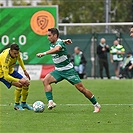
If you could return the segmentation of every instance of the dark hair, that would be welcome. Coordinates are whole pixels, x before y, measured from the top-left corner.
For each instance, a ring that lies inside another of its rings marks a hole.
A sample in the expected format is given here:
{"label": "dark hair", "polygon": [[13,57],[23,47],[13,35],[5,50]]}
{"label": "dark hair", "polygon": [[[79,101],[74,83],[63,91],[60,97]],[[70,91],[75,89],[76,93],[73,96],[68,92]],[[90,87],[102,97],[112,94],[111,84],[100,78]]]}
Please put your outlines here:
{"label": "dark hair", "polygon": [[15,50],[19,51],[19,46],[16,44],[12,44],[10,47],[11,50]]}
{"label": "dark hair", "polygon": [[58,38],[59,36],[59,32],[57,28],[51,28],[47,30],[50,31],[54,36],[56,33]]}

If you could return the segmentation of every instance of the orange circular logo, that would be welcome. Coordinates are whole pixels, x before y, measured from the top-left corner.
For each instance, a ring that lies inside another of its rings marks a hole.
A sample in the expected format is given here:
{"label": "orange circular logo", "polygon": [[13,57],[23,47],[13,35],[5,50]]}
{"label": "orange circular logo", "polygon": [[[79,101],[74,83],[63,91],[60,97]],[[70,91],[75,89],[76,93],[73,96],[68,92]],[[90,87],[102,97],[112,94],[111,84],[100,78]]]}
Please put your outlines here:
{"label": "orange circular logo", "polygon": [[53,28],[55,25],[55,20],[52,14],[46,11],[39,11],[35,13],[32,17],[30,23],[32,29],[36,34],[41,35],[46,35],[49,28]]}

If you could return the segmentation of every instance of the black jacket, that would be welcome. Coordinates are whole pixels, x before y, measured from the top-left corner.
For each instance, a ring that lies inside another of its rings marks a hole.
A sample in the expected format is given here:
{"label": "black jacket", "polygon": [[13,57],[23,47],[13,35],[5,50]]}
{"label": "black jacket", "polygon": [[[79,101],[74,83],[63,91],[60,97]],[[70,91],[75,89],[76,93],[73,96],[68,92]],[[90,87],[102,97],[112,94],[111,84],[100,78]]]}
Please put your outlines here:
{"label": "black jacket", "polygon": [[107,59],[107,53],[111,50],[105,46],[107,45],[104,46],[105,50],[106,51],[102,51],[102,47],[103,48],[101,45],[98,45],[97,48],[97,54],[100,60],[101,59]]}

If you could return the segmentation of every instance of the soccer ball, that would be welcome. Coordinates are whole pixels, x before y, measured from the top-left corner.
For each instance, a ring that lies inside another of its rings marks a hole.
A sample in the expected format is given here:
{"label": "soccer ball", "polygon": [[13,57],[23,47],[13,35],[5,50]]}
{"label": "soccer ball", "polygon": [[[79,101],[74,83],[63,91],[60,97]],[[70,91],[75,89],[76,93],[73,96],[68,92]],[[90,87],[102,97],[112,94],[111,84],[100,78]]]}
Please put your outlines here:
{"label": "soccer ball", "polygon": [[45,108],[45,104],[41,101],[36,101],[35,103],[34,101],[33,108],[34,112],[39,112],[37,113],[43,112]]}

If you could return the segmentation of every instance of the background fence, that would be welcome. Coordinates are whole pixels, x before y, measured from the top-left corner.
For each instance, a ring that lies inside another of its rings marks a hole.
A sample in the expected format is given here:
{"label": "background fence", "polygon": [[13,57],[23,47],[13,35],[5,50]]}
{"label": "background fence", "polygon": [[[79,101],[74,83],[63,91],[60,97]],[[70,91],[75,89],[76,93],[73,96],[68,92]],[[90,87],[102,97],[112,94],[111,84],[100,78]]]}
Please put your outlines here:
{"label": "background fence", "polygon": [[[99,43],[100,39],[104,37],[105,38],[107,43],[110,47],[113,45],[113,41],[118,38],[119,38],[120,42],[124,47],[126,50],[126,52],[131,51],[133,50],[133,41],[131,37],[130,39],[129,33],[129,29],[132,24],[133,26],[133,22],[127,23],[129,22],[115,23],[58,23],[58,9],[56,5],[55,7],[56,11],[50,11],[49,6],[45,7],[44,6],[40,7],[34,7],[28,6],[30,7],[11,7],[1,8],[1,16],[0,20],[1,22],[1,26],[0,39],[1,37],[0,46],[0,51],[1,51],[7,47],[12,43],[17,43],[19,44],[22,51],[22,56],[25,64],[28,65],[36,65],[34,64],[43,65],[50,65],[53,63],[50,56],[48,56],[40,60],[39,61],[35,55],[35,54],[42,51],[46,51],[49,47],[47,37],[46,35],[42,37],[42,36],[35,34],[31,29],[31,25],[30,21],[35,11],[44,10],[49,11],[55,18],[56,22],[54,27],[58,27],[60,31],[61,36],[60,36],[62,39],[71,38],[73,42],[72,46],[67,46],[68,52],[70,56],[73,54],[74,47],[79,46],[83,52],[85,56],[87,61],[86,70],[86,75],[90,77],[99,77],[99,68],[97,59],[96,48]],[[114,74],[113,66],[110,62],[109,58],[110,55],[108,54],[109,65],[110,69],[111,76],[115,75]],[[32,11],[35,10],[32,14],[31,10]],[[20,13],[21,10],[24,13]],[[27,14],[28,9],[29,13]],[[14,15],[18,15],[17,17]],[[53,7],[52,5],[51,8]],[[9,20],[11,21],[6,21]],[[32,52],[31,50],[32,47]],[[105,72],[104,75],[105,77]]]}
{"label": "background fence", "polygon": [[[98,60],[96,52],[96,48],[98,44],[99,46],[100,39],[104,37],[106,40],[106,42],[109,46],[110,48],[113,44],[113,41],[119,37],[116,35],[117,34],[107,33],[95,33],[91,34],[80,34],[62,35],[60,36],[62,39],[71,38],[73,42],[73,43],[70,47],[70,45],[67,46],[68,52],[71,56],[72,55],[74,51],[74,47],[78,46],[83,52],[86,58],[87,62],[86,69],[86,73],[88,77],[99,77],[99,69]],[[128,34],[121,33],[120,36],[119,35],[120,44],[122,44],[127,52],[132,51],[133,49],[133,41]],[[108,54],[108,58],[110,74],[112,76],[114,76],[114,70],[113,66],[110,62],[110,54]],[[103,75],[105,76],[105,70]]]}

